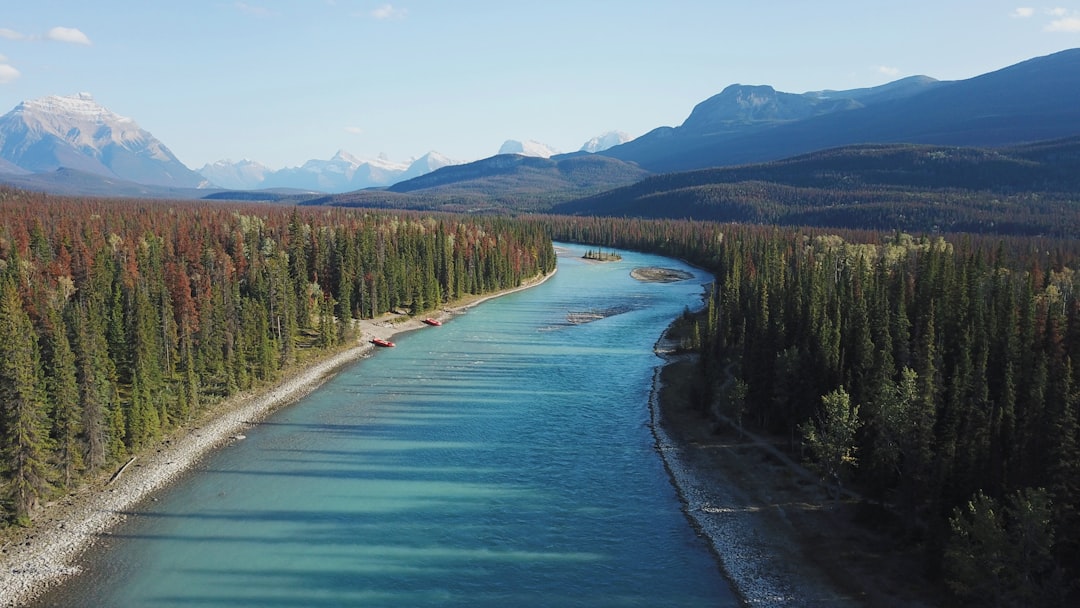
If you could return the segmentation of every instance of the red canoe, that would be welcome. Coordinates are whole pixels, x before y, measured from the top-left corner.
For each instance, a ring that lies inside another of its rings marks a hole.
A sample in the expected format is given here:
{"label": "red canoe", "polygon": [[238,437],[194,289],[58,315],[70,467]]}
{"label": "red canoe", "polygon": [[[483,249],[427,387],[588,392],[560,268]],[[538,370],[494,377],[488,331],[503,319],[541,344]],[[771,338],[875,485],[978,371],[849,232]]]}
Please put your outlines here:
{"label": "red canoe", "polygon": [[441,326],[442,322],[436,319],[432,318],[426,318],[423,322],[429,325],[434,326]]}
{"label": "red canoe", "polygon": [[373,344],[380,347],[394,347],[395,345],[393,342],[379,338],[375,338],[371,340],[372,345]]}

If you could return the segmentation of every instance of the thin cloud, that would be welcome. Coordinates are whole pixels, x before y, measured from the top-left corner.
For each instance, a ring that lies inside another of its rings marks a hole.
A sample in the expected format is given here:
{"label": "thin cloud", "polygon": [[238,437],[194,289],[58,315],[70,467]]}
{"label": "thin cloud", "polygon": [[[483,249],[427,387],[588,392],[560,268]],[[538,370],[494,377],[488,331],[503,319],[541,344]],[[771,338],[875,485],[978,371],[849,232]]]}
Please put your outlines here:
{"label": "thin cloud", "polygon": [[1058,32],[1073,33],[1080,32],[1080,15],[1077,11],[1064,8],[1059,7],[1045,10],[1045,14],[1053,19],[1042,29],[1049,32]]}
{"label": "thin cloud", "polygon": [[60,27],[52,27],[46,34],[45,37],[50,40],[75,44],[88,45],[92,44],[88,36],[76,28]]}
{"label": "thin cloud", "polygon": [[10,29],[4,28],[0,28],[0,38],[4,38],[10,40],[25,40],[29,37],[21,33]]}
{"label": "thin cloud", "polygon": [[390,4],[385,4],[371,11],[371,16],[378,20],[401,19],[405,18],[408,12],[407,9],[395,7]]}
{"label": "thin cloud", "polygon": [[363,128],[351,126],[344,127],[344,132],[354,135],[362,135],[364,132]]}
{"label": "thin cloud", "polygon": [[0,58],[0,85],[11,83],[20,77],[21,73],[14,67],[5,63],[1,63],[4,59]]}
{"label": "thin cloud", "polygon": [[1075,33],[1080,32],[1080,17],[1073,16],[1057,19],[1048,24],[1044,29],[1050,32],[1058,32]]}
{"label": "thin cloud", "polygon": [[1031,7],[1019,7],[1014,10],[1015,11],[1009,15],[1014,18],[1029,18],[1033,16],[1035,12],[1035,9]]}
{"label": "thin cloud", "polygon": [[895,67],[887,66],[876,66],[876,71],[881,74],[890,77],[897,77],[900,73],[900,69]]}

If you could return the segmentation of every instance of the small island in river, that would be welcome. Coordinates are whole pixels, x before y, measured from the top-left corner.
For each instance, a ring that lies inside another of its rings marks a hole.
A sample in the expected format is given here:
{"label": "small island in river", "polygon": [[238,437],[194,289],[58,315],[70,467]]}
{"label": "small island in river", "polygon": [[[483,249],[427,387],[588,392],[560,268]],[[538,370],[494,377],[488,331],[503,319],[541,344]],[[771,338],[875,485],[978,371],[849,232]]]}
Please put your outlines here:
{"label": "small island in river", "polygon": [[618,261],[622,259],[621,255],[613,251],[605,252],[601,249],[595,250],[596,251],[590,249],[586,251],[582,258],[587,260],[605,262]]}
{"label": "small island in river", "polygon": [[643,282],[650,282],[669,283],[693,278],[693,274],[686,271],[668,268],[652,267],[641,267],[631,270],[631,277]]}

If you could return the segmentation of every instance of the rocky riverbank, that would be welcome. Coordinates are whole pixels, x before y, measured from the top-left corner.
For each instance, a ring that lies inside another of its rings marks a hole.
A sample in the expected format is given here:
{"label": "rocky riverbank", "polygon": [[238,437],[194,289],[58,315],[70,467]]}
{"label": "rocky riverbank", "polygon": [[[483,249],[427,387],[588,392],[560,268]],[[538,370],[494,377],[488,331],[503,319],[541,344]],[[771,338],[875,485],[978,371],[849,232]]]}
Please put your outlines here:
{"label": "rocky riverbank", "polygon": [[831,500],[813,475],[787,457],[771,439],[737,431],[719,423],[703,411],[690,387],[700,372],[693,356],[675,354],[675,341],[664,336],[655,347],[665,363],[657,368],[650,405],[652,426],[658,450],[681,497],[687,517],[709,543],[731,585],[748,606],[840,606],[913,607],[937,605],[933,589],[921,575],[919,557],[886,536],[856,523],[858,499]]}

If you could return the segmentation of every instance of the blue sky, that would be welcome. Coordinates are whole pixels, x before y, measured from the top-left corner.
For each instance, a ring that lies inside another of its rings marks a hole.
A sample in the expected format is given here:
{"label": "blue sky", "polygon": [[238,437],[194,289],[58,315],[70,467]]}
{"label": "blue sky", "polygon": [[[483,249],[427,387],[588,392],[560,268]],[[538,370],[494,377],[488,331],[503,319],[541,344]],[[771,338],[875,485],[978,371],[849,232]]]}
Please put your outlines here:
{"label": "blue sky", "polygon": [[788,92],[873,86],[918,73],[944,80],[969,78],[1038,56],[1080,46],[1080,1],[1041,5],[992,0],[808,1],[464,0],[241,0],[6,0],[0,12],[0,114],[24,99],[87,92],[112,111],[135,119],[193,169],[218,159],[252,159],[276,168],[332,156],[339,148],[368,159],[382,154],[401,162],[433,150],[460,161],[492,156],[506,139],[537,140],[563,151],[577,150],[586,140],[608,130],[622,130],[636,137],[658,126],[681,124],[695,105],[733,83],[768,84]]}

